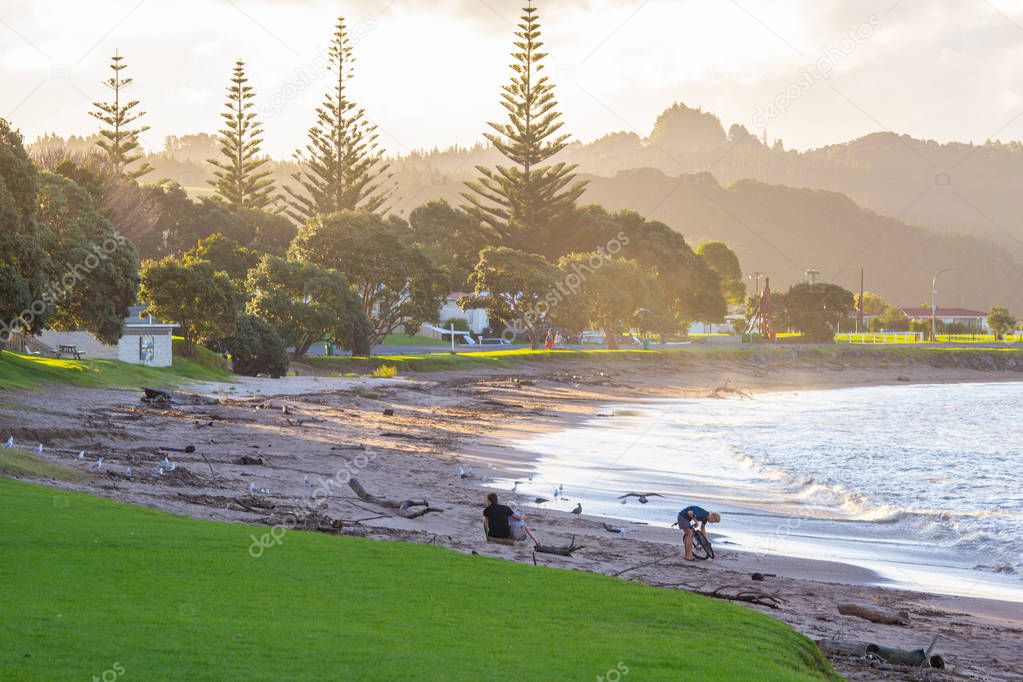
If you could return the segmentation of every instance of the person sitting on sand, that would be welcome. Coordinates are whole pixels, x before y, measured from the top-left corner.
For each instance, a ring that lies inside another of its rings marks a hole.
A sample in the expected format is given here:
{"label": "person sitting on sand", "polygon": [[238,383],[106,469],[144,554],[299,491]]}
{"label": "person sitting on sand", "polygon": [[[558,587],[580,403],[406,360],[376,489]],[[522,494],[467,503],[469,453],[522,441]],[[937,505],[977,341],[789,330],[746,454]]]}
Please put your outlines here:
{"label": "person sitting on sand", "polygon": [[513,510],[513,514],[509,521],[512,538],[517,541],[524,541],[527,537],[533,541],[534,545],[539,545],[539,542],[532,533],[525,521],[524,513],[516,507]]}
{"label": "person sitting on sand", "polygon": [[700,522],[700,531],[705,533],[706,523],[720,523],[720,515],[714,512],[710,512],[698,506],[692,505],[680,511],[677,518],[677,525],[684,533],[684,543],[685,559],[689,561],[695,561],[692,550],[694,540],[693,529],[690,521]]}
{"label": "person sitting on sand", "polygon": [[504,539],[506,540],[512,538],[509,520],[516,515],[511,508],[500,504],[497,493],[492,492],[485,495],[488,505],[483,512],[483,526],[486,538]]}

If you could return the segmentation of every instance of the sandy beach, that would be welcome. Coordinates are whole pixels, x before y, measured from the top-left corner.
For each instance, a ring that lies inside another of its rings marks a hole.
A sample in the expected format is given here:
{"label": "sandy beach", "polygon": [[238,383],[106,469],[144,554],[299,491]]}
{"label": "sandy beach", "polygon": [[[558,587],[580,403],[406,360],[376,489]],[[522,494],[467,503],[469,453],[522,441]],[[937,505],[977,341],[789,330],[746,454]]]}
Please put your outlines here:
{"label": "sandy beach", "polygon": [[[1023,374],[919,366],[859,367],[738,363],[705,366],[670,375],[624,363],[602,366],[554,362],[511,370],[436,373],[384,379],[302,376],[195,385],[181,389],[202,398],[182,398],[168,404],[142,402],[142,392],[57,388],[7,395],[0,409],[1,420],[20,445],[44,444],[44,458],[86,470],[87,462],[103,457],[103,469],[84,484],[48,483],[199,518],[272,525],[298,523],[328,531],[381,539],[439,544],[454,549],[547,566],[610,574],[664,588],[708,592],[727,586],[777,597],[777,608],[749,605],[783,620],[813,639],[873,642],[891,647],[926,648],[937,635],[934,651],[945,658],[948,669],[927,671],[928,679],[1013,680],[1023,677],[1023,654],[1017,645],[1023,632],[1023,610],[1018,603],[912,592],[878,586],[879,577],[867,569],[845,564],[740,551],[721,544],[714,562],[683,562],[678,531],[650,526],[635,526],[624,539],[604,528],[609,519],[527,505],[529,524],[545,543],[583,545],[572,557],[536,554],[526,545],[510,547],[484,543],[479,521],[482,499],[492,480],[530,469],[529,448],[511,447],[532,435],[575,425],[605,405],[661,397],[705,397],[725,385],[751,393],[891,384],[1020,380]],[[358,498],[345,482],[354,476],[373,494],[388,498],[425,500],[442,511],[411,519]],[[849,680],[922,679],[920,670],[878,670],[858,658],[831,658],[837,670]],[[869,604],[909,613],[910,626],[881,625],[837,613],[837,603]],[[89,454],[84,464],[74,459],[81,449]],[[174,465],[160,472],[164,456]],[[770,576],[754,582],[754,572]]]}

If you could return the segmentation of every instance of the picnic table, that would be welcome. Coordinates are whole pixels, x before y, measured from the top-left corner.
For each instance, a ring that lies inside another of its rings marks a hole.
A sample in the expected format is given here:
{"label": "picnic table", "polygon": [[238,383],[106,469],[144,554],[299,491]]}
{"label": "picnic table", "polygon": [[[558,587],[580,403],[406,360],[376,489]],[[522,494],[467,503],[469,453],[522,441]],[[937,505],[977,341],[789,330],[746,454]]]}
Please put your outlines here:
{"label": "picnic table", "polygon": [[81,360],[82,353],[79,350],[76,345],[59,345],[57,353],[57,357],[59,358],[66,354],[73,356],[77,360]]}

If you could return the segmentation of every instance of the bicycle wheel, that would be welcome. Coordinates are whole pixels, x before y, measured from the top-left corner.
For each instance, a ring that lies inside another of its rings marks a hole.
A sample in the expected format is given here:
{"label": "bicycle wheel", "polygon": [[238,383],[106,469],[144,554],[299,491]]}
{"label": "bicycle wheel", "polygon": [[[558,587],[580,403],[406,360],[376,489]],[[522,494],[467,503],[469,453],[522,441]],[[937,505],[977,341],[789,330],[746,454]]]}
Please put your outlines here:
{"label": "bicycle wheel", "polygon": [[715,555],[713,549],[709,540],[702,531],[696,530],[694,534],[693,552],[694,556],[700,559],[713,559]]}

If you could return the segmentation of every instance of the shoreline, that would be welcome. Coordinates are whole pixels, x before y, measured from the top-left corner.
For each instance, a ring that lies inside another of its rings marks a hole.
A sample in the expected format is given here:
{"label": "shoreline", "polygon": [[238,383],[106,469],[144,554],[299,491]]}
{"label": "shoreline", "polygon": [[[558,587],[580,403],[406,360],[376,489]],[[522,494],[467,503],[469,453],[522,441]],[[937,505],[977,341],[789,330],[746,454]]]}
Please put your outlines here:
{"label": "shoreline", "polygon": [[[636,367],[549,363],[541,367],[415,375],[396,380],[295,377],[192,387],[220,403],[155,407],[139,403],[139,392],[59,388],[16,394],[17,408],[0,405],[4,424],[13,424],[17,442],[43,442],[47,459],[84,469],[52,448],[84,449],[108,463],[102,475],[84,484],[42,482],[196,517],[254,524],[279,523],[282,512],[324,515],[344,522],[344,534],[438,544],[531,564],[535,559],[527,546],[507,547],[482,542],[479,518],[483,493],[500,473],[528,465],[514,442],[581,423],[604,405],[668,397],[703,397],[727,381],[756,393],[899,383],[898,375],[909,375],[915,384],[1023,380],[1022,373],[912,367],[848,368],[793,367],[767,370],[754,364],[695,368],[669,376]],[[782,609],[751,607],[779,618],[813,639],[838,637],[909,648],[926,647],[932,633],[943,633],[936,649],[967,679],[1009,680],[1023,675],[1023,654],[1014,647],[1023,626],[1018,603],[908,591],[875,584],[876,573],[848,564],[746,552],[721,544],[718,560],[692,565],[680,559],[678,530],[639,525],[623,539],[604,530],[605,517],[533,508],[527,510],[529,524],[546,543],[567,544],[573,535],[586,547],[571,558],[537,555],[540,565],[610,574],[668,589],[712,590],[726,584],[751,586],[783,597]],[[340,485],[323,509],[310,505],[312,489],[302,484],[303,474],[325,478],[343,470],[355,475],[373,493],[389,497],[426,497],[446,511],[411,520],[380,511]],[[845,600],[909,610],[915,624],[910,629],[876,624],[837,614],[834,605]],[[149,471],[168,447],[180,448],[194,443],[197,453],[170,455],[180,467],[171,475],[158,476]],[[847,679],[876,679],[877,671],[856,661],[831,660]],[[456,472],[460,463],[473,467],[474,478],[461,481]],[[763,582],[749,582],[753,572],[778,575]],[[246,494],[250,485],[271,490],[266,496]],[[245,456],[259,459],[260,464],[238,464]],[[123,473],[127,465],[137,472],[129,482]],[[891,679],[916,679],[916,672]]]}
{"label": "shoreline", "polygon": [[[784,543],[769,543],[765,549],[755,540],[756,532],[749,527],[734,534],[725,526],[707,528],[713,542],[724,541],[730,550],[742,554],[765,554],[776,558],[846,567],[845,572],[825,571],[828,576],[842,575],[837,581],[856,585],[886,587],[941,596],[986,600],[1023,605],[1023,581],[1006,578],[1000,573],[945,563],[951,558],[934,555],[931,563],[880,557],[810,559],[798,546],[785,551]],[[583,413],[574,413],[555,430],[546,424],[529,429],[515,429],[499,433],[495,444],[476,448],[484,461],[500,465],[482,488],[507,495],[512,481],[528,486],[514,498],[525,511],[538,509],[528,499],[538,487],[520,479],[539,471],[543,462],[555,466],[566,459],[538,449],[535,442],[547,435],[561,436],[558,443],[571,443],[573,434],[585,442],[589,431],[604,432],[630,428],[622,423],[611,427],[621,417],[650,416],[671,399],[658,398],[599,403]],[[765,518],[776,524],[774,534],[788,536],[793,522],[797,529],[806,522],[820,524],[816,533],[806,528],[795,536],[828,552],[839,550],[842,544],[831,546],[831,540],[841,539],[856,545],[862,541],[839,530],[847,523],[877,523],[869,519],[817,516],[798,513],[798,508],[785,511],[772,509],[776,502],[768,500],[752,504],[740,501],[718,504],[716,510],[733,516]],[[666,531],[671,535],[658,539],[664,543],[679,542],[678,532],[668,528],[667,517],[673,518],[673,508],[665,511],[664,505],[650,505],[649,509],[657,509],[665,518],[653,521],[649,515],[619,514],[616,507],[609,509],[605,501],[598,512],[586,513],[589,503],[584,506],[584,517],[618,526],[655,528]],[[620,457],[605,469],[604,463],[593,460],[578,470],[588,478],[599,471],[595,479],[579,495],[580,480],[571,481],[562,507],[578,502],[585,502],[594,483],[619,462]],[[784,394],[789,391],[761,391],[756,397]],[[703,504],[700,493],[691,493],[688,501]],[[838,532],[838,537],[821,534],[821,527]],[[943,381],[925,385],[936,386],[962,382]],[[801,571],[799,577],[813,578],[810,571]],[[842,390],[848,386],[805,390]],[[572,479],[547,476],[548,481]],[[507,454],[508,447],[518,453],[517,457]],[[677,488],[668,497],[678,499]],[[539,487],[540,495],[549,496],[543,487]],[[767,479],[756,482],[768,486]],[[967,588],[956,588],[961,584],[968,584]],[[669,492],[660,486],[659,492]]]}

